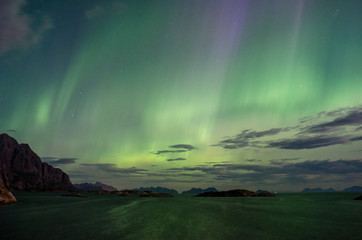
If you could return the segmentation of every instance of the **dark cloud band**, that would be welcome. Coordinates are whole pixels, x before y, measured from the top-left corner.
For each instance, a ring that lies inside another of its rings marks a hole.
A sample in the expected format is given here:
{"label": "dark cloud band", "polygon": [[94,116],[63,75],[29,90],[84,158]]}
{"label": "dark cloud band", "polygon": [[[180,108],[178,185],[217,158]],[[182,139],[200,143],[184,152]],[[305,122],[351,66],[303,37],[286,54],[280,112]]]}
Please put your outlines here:
{"label": "dark cloud band", "polygon": [[[361,107],[339,109],[332,112],[324,112],[320,113],[314,118],[303,119],[300,123],[308,122],[308,126],[302,125],[298,125],[293,127],[283,128],[274,128],[264,131],[243,130],[240,134],[221,141],[217,144],[212,146],[218,146],[227,149],[239,149],[248,147],[265,148],[274,148],[295,150],[319,148],[339,144],[347,144],[354,141],[358,141],[362,140],[362,136],[352,136],[357,132],[349,129],[346,127],[360,125],[362,124],[362,107]],[[292,130],[297,131],[292,138],[284,139],[278,139],[277,135],[283,132],[287,132]],[[335,119],[319,124],[310,123],[318,120],[322,117],[328,118],[333,117]],[[275,136],[276,140],[263,140],[267,136]],[[344,129],[344,136],[336,130]]]}
{"label": "dark cloud band", "polygon": [[166,160],[170,162],[175,161],[183,161],[187,159],[184,158],[177,158],[173,159],[168,159]]}

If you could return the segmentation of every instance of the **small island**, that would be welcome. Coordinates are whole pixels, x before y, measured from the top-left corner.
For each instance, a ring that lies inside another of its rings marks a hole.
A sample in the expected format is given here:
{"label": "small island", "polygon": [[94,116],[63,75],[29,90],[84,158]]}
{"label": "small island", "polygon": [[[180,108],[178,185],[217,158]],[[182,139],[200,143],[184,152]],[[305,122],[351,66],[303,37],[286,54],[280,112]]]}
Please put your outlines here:
{"label": "small island", "polygon": [[147,190],[143,191],[137,190],[123,190],[119,191],[114,191],[109,193],[124,197],[130,197],[134,196],[143,197],[174,197],[174,196],[168,193],[158,193],[153,191]]}
{"label": "small island", "polygon": [[271,192],[263,191],[258,193],[251,191],[243,189],[236,189],[234,190],[225,191],[215,192],[207,192],[201,193],[195,196],[196,197],[275,197],[275,194],[269,193]]}

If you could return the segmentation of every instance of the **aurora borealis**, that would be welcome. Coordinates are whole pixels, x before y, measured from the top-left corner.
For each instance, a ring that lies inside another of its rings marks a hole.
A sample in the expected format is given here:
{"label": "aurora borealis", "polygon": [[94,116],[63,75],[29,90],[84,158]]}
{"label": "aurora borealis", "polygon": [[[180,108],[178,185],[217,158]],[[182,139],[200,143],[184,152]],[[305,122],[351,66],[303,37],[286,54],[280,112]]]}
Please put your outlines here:
{"label": "aurora borealis", "polygon": [[362,2],[337,0],[251,0],[155,1],[9,0],[0,0],[0,131],[8,133],[19,141],[28,143],[43,159],[62,169],[69,174],[73,183],[101,181],[119,188],[162,186],[184,190],[189,188],[214,186],[220,189],[241,188],[251,189],[266,188],[279,191],[319,186],[340,189],[362,183],[362,159]]}

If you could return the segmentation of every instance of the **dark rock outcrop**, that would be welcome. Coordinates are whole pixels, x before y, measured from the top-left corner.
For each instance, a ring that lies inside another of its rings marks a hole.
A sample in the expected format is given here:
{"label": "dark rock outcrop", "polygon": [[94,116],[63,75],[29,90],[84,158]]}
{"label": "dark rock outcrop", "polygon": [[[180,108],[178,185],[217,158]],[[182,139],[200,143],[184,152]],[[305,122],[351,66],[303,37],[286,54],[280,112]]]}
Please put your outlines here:
{"label": "dark rock outcrop", "polygon": [[362,187],[360,186],[352,186],[352,187],[344,189],[343,192],[362,192]]}
{"label": "dark rock outcrop", "polygon": [[100,190],[98,191],[90,191],[91,193],[96,194],[116,194],[120,191],[116,190],[118,191],[110,191]]}
{"label": "dark rock outcrop", "polygon": [[217,189],[213,187],[210,187],[205,189],[197,188],[193,188],[189,190],[181,192],[183,193],[181,194],[198,194],[206,192],[218,192],[218,190]]}
{"label": "dark rock outcrop", "polygon": [[131,196],[148,197],[174,197],[174,196],[168,193],[157,193],[153,191],[148,191],[130,190],[120,190],[122,191],[111,192],[114,194],[121,196]]}
{"label": "dark rock outcrop", "polygon": [[275,197],[276,195],[272,193],[268,192],[259,192],[261,193],[256,193],[256,197]]}
{"label": "dark rock outcrop", "polygon": [[32,151],[28,144],[20,144],[13,138],[6,134],[0,134],[0,184],[3,184],[8,190],[45,191],[76,191],[76,189],[71,182],[68,175],[58,168],[55,168],[48,164],[41,161],[38,155]]}
{"label": "dark rock outcrop", "polygon": [[13,203],[17,202],[16,198],[14,197],[12,193],[7,190],[3,185],[0,185],[0,205]]}
{"label": "dark rock outcrop", "polygon": [[194,197],[271,197],[275,196],[274,194],[270,193],[266,193],[264,192],[259,194],[252,191],[241,189],[236,189],[234,190],[225,191],[215,192],[205,192],[197,195]]}
{"label": "dark rock outcrop", "polygon": [[362,195],[359,196],[353,199],[356,200],[362,200]]}
{"label": "dark rock outcrop", "polygon": [[100,182],[96,182],[95,184],[91,183],[88,183],[74,184],[75,187],[80,190],[89,192],[100,191],[106,191],[110,192],[114,191],[118,191],[118,189],[117,189],[112,186],[104,184]]}
{"label": "dark rock outcrop", "polygon": [[275,196],[275,194],[273,194],[270,192],[266,190],[257,190],[255,193],[258,195],[256,196],[263,197]]}
{"label": "dark rock outcrop", "polygon": [[83,198],[88,196],[76,193],[70,193],[68,194],[64,194],[61,196],[70,197],[78,197]]}
{"label": "dark rock outcrop", "polygon": [[144,193],[139,196],[142,197],[174,197],[174,196],[168,193],[157,193],[153,191],[144,191]]}
{"label": "dark rock outcrop", "polygon": [[147,188],[142,187],[134,189],[134,190],[139,191],[152,191],[158,193],[166,193],[174,195],[177,195],[178,193],[175,189],[171,189],[163,187],[154,187],[150,186],[152,187],[145,187]]}

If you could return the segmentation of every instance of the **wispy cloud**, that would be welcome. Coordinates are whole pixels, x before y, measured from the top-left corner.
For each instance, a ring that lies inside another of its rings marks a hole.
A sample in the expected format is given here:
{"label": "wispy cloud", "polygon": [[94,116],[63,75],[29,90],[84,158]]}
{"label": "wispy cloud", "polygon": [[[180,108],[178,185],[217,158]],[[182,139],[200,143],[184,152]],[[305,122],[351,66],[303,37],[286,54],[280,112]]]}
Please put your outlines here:
{"label": "wispy cloud", "polygon": [[247,159],[244,161],[251,163],[256,163],[257,162],[261,163],[263,161],[259,159]]}
{"label": "wispy cloud", "polygon": [[128,168],[120,168],[115,165],[117,164],[110,164],[106,163],[104,164],[80,164],[83,166],[89,167],[93,167],[99,170],[104,171],[110,173],[130,174],[138,174],[143,173],[149,171],[147,170],[134,167]]}
{"label": "wispy cloud", "polygon": [[282,132],[288,131],[291,129],[289,128],[274,128],[264,131],[259,131],[249,130],[251,129],[244,130],[239,134],[233,137],[228,138],[222,141],[215,145],[213,146],[218,146],[222,147],[226,149],[233,149],[249,147],[249,146],[254,147],[258,147],[259,143],[259,142],[255,140],[255,139],[267,136],[271,136],[276,135]]}
{"label": "wispy cloud", "polygon": [[23,7],[27,4],[27,0],[4,0],[0,2],[0,55],[15,49],[25,49],[33,45],[38,43],[43,37],[46,32],[53,27],[52,22],[50,18],[45,16],[41,16],[38,20],[39,24],[34,25],[34,16],[24,12]]}
{"label": "wispy cloud", "polygon": [[[359,107],[339,109],[331,112],[324,112],[320,113],[315,117],[305,118],[300,121],[299,125],[285,128],[274,128],[264,131],[244,130],[239,134],[233,137],[229,137],[212,146],[218,146],[227,149],[239,149],[248,147],[261,148],[274,148],[295,150],[319,148],[339,144],[347,144],[354,141],[358,141],[362,140],[362,137],[355,135],[356,130],[352,130],[347,127],[362,125],[362,108],[360,105]],[[287,132],[290,134],[295,134],[288,138],[280,138],[280,133]],[[332,118],[334,119],[320,123],[320,119]],[[273,136],[274,140],[267,140],[264,138],[269,136]],[[343,130],[342,133],[336,130]]]}
{"label": "wispy cloud", "polygon": [[354,137],[349,140],[351,141],[361,141],[362,140],[362,136],[358,136],[360,137]]}
{"label": "wispy cloud", "polygon": [[292,149],[296,150],[301,149],[310,149],[323,147],[333,145],[340,144],[344,144],[348,142],[348,141],[347,137],[334,137],[322,136],[318,136],[316,137],[302,138],[288,139],[277,141],[271,141],[268,145],[268,147],[273,147],[283,149]]}
{"label": "wispy cloud", "polygon": [[166,160],[170,162],[173,161],[182,161],[187,159],[184,158],[176,158],[172,159],[168,159]]}
{"label": "wispy cloud", "polygon": [[337,178],[348,182],[349,180],[353,181],[361,179],[360,173],[362,172],[362,159],[350,160],[341,159],[341,160],[334,161],[328,160],[313,160],[294,163],[288,162],[276,162],[268,165],[246,164],[215,164],[210,166],[198,167],[193,167],[169,168],[165,170],[175,174],[183,173],[190,174],[200,174],[202,173],[216,180],[248,181],[259,182],[289,183],[295,181],[312,182],[316,179],[322,180],[325,179]]}
{"label": "wispy cloud", "polygon": [[46,162],[52,165],[62,165],[71,164],[75,163],[78,158],[64,158],[48,157],[42,157],[41,159]]}
{"label": "wispy cloud", "polygon": [[157,151],[156,155],[157,153],[157,155],[167,153],[174,153],[187,152],[187,150],[159,150],[161,151]]}
{"label": "wispy cloud", "polygon": [[90,20],[97,19],[104,16],[109,16],[109,14],[121,14],[126,8],[126,4],[123,4],[125,3],[119,1],[113,2],[107,2],[105,1],[104,3],[95,5],[91,8],[85,11],[85,14],[86,18]]}
{"label": "wispy cloud", "polygon": [[169,148],[178,149],[176,150],[161,150],[156,152],[155,154],[160,155],[158,154],[171,153],[178,153],[191,151],[195,149],[198,149],[194,146],[189,144],[175,144],[177,145],[173,145],[169,146]]}
{"label": "wispy cloud", "polygon": [[356,108],[358,109],[354,109],[351,111],[346,115],[327,122],[311,126],[306,128],[305,132],[312,133],[318,133],[331,132],[336,130],[340,128],[341,127],[350,126],[361,125],[362,123],[362,109],[360,108]]}
{"label": "wispy cloud", "polygon": [[188,144],[179,144],[170,146],[168,147],[172,148],[176,148],[187,149],[189,151],[196,149],[196,147]]}
{"label": "wispy cloud", "polygon": [[271,159],[269,162],[272,164],[285,164],[287,162],[295,161],[300,159],[302,159],[298,157],[296,158],[287,158],[275,159]]}

